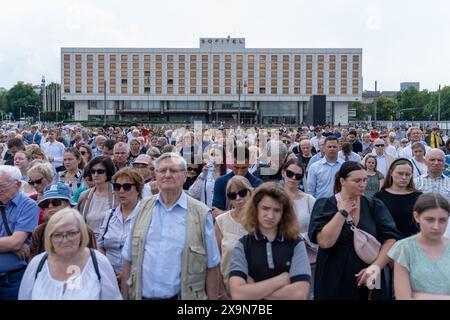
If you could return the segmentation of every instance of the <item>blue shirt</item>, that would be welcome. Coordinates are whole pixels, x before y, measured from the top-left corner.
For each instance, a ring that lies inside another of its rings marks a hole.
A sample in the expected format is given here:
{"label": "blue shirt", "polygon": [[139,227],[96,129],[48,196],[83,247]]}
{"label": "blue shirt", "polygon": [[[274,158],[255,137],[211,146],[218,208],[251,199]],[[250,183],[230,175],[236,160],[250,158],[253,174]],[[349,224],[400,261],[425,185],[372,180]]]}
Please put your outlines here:
{"label": "blue shirt", "polygon": [[333,189],[335,181],[335,175],[339,170],[343,162],[338,158],[335,163],[331,163],[327,162],[326,156],[322,159],[314,163],[309,167],[307,180],[308,192],[316,198],[316,199],[330,197],[334,194]]}
{"label": "blue shirt", "polygon": [[[182,257],[185,244],[187,207],[187,199],[186,195],[183,191],[176,203],[172,207],[167,208],[162,201],[159,193],[157,196],[150,226],[147,235],[146,242],[144,248],[144,256],[142,270],[142,296],[149,298],[166,298],[174,296],[180,292],[181,284]],[[207,255],[207,267],[210,268],[216,267],[220,262],[220,253],[218,248],[213,225],[212,216],[209,211],[205,225],[205,247]],[[127,238],[122,254],[125,260],[131,261],[131,232]]]}
{"label": "blue shirt", "polygon": [[[29,236],[38,224],[39,214],[39,210],[36,202],[19,192],[10,202],[6,204],[6,214],[9,227],[12,233],[21,231],[29,233]],[[0,252],[0,274],[13,270],[18,269],[23,266],[26,266],[26,261],[18,258],[14,252]],[[6,237],[8,236],[4,225],[2,219],[0,219],[0,237]],[[27,241],[31,238],[29,237]]]}

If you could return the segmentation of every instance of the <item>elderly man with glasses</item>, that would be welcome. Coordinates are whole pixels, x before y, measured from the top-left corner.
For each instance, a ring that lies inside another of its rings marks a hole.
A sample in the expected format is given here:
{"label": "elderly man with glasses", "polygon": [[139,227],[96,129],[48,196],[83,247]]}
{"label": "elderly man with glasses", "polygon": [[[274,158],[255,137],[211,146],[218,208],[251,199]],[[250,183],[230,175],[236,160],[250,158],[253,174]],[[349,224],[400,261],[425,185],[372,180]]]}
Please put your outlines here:
{"label": "elderly man with glasses", "polygon": [[18,168],[6,165],[0,165],[0,209],[1,213],[0,228],[0,300],[17,300],[21,280],[25,271],[29,254],[29,248],[30,236],[32,232],[37,225],[39,216],[39,211],[35,201],[27,197],[20,192],[22,176]]}
{"label": "elderly man with glasses", "polygon": [[[386,148],[386,144],[384,140],[379,138],[374,140],[374,148],[372,152],[372,156],[373,155],[376,157],[377,163],[377,171],[378,171],[384,175],[385,177],[391,164],[395,159],[392,155],[387,154],[385,148]],[[364,157],[363,163],[365,163],[365,159]]]}
{"label": "elderly man with glasses", "polygon": [[124,299],[142,300],[201,300],[218,298],[219,271],[220,255],[216,240],[211,212],[207,206],[187,195],[182,189],[187,176],[187,163],[178,153],[164,153],[155,162],[156,178],[160,193],[149,198],[143,199],[136,213],[134,223],[125,243],[122,254],[125,261],[123,267],[123,279],[129,281],[122,281],[122,292]]}

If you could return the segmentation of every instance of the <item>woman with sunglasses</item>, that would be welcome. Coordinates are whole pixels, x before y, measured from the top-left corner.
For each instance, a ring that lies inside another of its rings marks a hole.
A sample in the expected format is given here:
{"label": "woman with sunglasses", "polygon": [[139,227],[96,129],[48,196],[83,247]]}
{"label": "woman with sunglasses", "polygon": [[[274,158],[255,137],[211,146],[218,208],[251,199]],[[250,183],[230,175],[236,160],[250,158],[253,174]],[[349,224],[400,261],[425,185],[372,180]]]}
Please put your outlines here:
{"label": "woman with sunglasses", "polygon": [[253,189],[249,181],[244,176],[233,176],[228,182],[226,187],[227,201],[230,210],[216,217],[215,232],[218,245],[222,257],[220,266],[221,274],[219,297],[224,300],[229,300],[229,291],[228,280],[230,264],[234,248],[237,241],[243,236],[247,234],[247,232],[241,223],[244,213],[244,206],[250,197]]}
{"label": "woman with sunglasses", "polygon": [[[52,183],[54,175],[53,168],[49,162],[43,163],[36,163],[30,167],[27,173],[29,179],[28,184],[33,187],[36,193],[29,196],[32,199],[38,202],[38,203],[42,200],[44,191],[47,186]],[[44,210],[40,209],[39,216],[39,224],[42,224],[45,220]]]}
{"label": "woman with sunglasses", "polygon": [[[367,173],[359,163],[352,161],[348,161],[343,163],[336,176],[334,188],[335,195],[328,198],[321,198],[317,200],[314,206],[309,227],[309,236],[311,241],[319,245],[316,266],[314,293],[314,298],[318,300],[367,300],[371,298],[377,300],[390,299],[390,290],[386,286],[384,272],[379,273],[380,285],[379,289],[369,291],[368,282],[374,274],[371,272],[382,270],[389,262],[387,252],[401,236],[395,227],[395,223],[386,207],[381,201],[368,199],[363,195],[366,185]],[[377,239],[381,246],[376,259],[369,264],[362,260],[355,251],[354,234],[352,230],[350,221],[360,229],[370,234]]]}
{"label": "woman with sunglasses", "polygon": [[99,229],[103,221],[106,212],[114,208],[118,205],[111,181],[111,179],[115,172],[115,167],[111,159],[105,156],[94,157],[85,169],[88,171],[88,179],[92,180],[93,187],[81,193],[78,201],[77,208],[80,211],[87,223],[98,237],[99,233]]}
{"label": "woman with sunglasses", "polygon": [[85,145],[80,146],[79,150],[82,158],[83,158],[84,162],[84,169],[91,160],[92,160],[93,156],[93,152],[91,146],[85,144]]}
{"label": "woman with sunglasses", "polygon": [[394,161],[389,168],[383,185],[380,191],[375,194],[374,197],[382,201],[389,210],[395,222],[397,228],[403,236],[403,238],[411,236],[417,233],[419,229],[412,215],[414,205],[418,198],[422,193],[415,188],[413,176],[414,169],[412,163],[408,159],[400,158]]}
{"label": "woman with sunglasses", "polygon": [[142,176],[136,169],[130,168],[123,168],[114,174],[112,178],[113,186],[119,205],[114,209],[109,210],[105,215],[99,234],[97,241],[98,245],[100,251],[105,254],[108,259],[111,263],[116,274],[119,285],[121,280],[122,270],[124,261],[122,257],[121,252],[131,228],[131,224],[133,220],[141,199],[144,185],[144,180]]}
{"label": "woman with sunglasses", "polygon": [[189,189],[197,179],[203,169],[203,165],[197,164],[194,163],[194,159],[192,158],[190,163],[187,166],[187,177],[185,182],[183,185],[183,190],[189,190]]}
{"label": "woman with sunglasses", "polygon": [[82,186],[83,182],[83,176],[84,160],[81,155],[80,151],[76,147],[73,147],[66,149],[63,158],[65,170],[58,173],[59,177],[59,181],[64,183],[70,187],[72,191],[72,196],[76,191],[76,190]]}
{"label": "woman with sunglasses", "polygon": [[100,252],[87,247],[89,237],[86,224],[78,211],[70,208],[66,208],[57,212],[50,218],[44,234],[45,244],[45,251],[32,259],[28,265],[21,283],[19,294],[19,300],[118,300],[122,299],[113,270],[107,258]]}
{"label": "woman with sunglasses", "polygon": [[[32,233],[32,240],[30,250],[30,260],[35,256],[45,251],[44,240],[45,229],[50,218],[57,212],[65,208],[69,208],[75,205],[71,200],[70,189],[68,186],[62,183],[55,183],[47,186],[44,191],[42,199],[38,203],[39,208],[44,212],[45,222],[39,225]],[[96,240],[93,231],[88,227],[89,242],[88,245],[89,248],[96,248]]]}
{"label": "woman with sunglasses", "polygon": [[309,252],[308,252],[311,263],[315,263],[315,258],[313,253],[317,252],[317,246],[311,243],[310,242],[307,234],[312,211],[316,199],[311,195],[301,191],[298,187],[299,183],[303,180],[304,174],[304,167],[298,158],[294,160],[290,160],[285,163],[282,168],[282,173],[284,189],[293,203],[293,207],[297,217],[300,228],[301,235],[305,239]]}
{"label": "woman with sunglasses", "polygon": [[256,188],[244,208],[244,215],[242,223],[248,233],[236,243],[230,268],[229,279],[229,284],[231,295],[234,300],[282,299],[303,300],[307,299],[310,285],[311,271],[304,241],[299,236],[300,230],[293,207],[288,195],[279,184],[272,182],[267,182]]}

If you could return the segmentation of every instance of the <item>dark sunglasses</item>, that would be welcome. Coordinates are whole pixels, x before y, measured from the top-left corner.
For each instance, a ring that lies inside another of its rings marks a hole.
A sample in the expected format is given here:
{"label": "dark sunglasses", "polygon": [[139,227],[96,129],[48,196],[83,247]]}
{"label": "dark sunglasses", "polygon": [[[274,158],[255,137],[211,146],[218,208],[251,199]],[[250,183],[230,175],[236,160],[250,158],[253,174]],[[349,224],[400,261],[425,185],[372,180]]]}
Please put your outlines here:
{"label": "dark sunglasses", "polygon": [[286,176],[290,178],[294,177],[295,175],[295,180],[301,180],[303,178],[303,174],[301,173],[294,173],[294,172],[289,170],[285,170]]}
{"label": "dark sunglasses", "polygon": [[83,155],[87,154],[87,151],[80,151],[80,154]]}
{"label": "dark sunglasses", "polygon": [[188,166],[187,171],[199,172],[199,169],[197,168],[189,167]]}
{"label": "dark sunglasses", "polygon": [[30,180],[29,179],[28,184],[29,184],[33,186],[37,184],[41,184],[43,180],[43,178],[41,178],[34,181]]}
{"label": "dark sunglasses", "polygon": [[94,168],[90,169],[90,171],[89,171],[91,175],[95,174],[96,173],[100,175],[106,173],[106,170],[104,169],[92,169]]}
{"label": "dark sunglasses", "polygon": [[121,184],[117,183],[113,183],[113,187],[114,191],[119,191],[123,188],[124,191],[130,191],[132,186],[134,186],[137,184],[127,183]]}
{"label": "dark sunglasses", "polygon": [[376,144],[375,147],[383,147],[386,145],[382,144]]}
{"label": "dark sunglasses", "polygon": [[227,197],[231,200],[235,200],[237,199],[237,195],[242,198],[246,197],[248,193],[248,189],[244,189],[237,192],[233,192],[227,193]]}
{"label": "dark sunglasses", "polygon": [[39,207],[43,209],[49,208],[50,204],[54,207],[61,206],[63,200],[61,199],[50,199],[45,201],[44,201],[39,204]]}

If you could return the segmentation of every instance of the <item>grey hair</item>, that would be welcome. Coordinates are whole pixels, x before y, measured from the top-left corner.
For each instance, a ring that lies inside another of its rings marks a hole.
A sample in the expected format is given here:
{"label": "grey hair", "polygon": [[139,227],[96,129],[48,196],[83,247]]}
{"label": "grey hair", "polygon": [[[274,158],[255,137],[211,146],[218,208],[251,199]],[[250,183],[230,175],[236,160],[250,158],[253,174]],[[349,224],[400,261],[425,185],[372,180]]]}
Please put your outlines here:
{"label": "grey hair", "polygon": [[187,163],[185,159],[180,155],[177,153],[170,152],[168,153],[164,153],[155,160],[154,161],[154,166],[156,171],[160,169],[159,168],[160,162],[166,159],[172,158],[176,159],[180,162],[182,170],[185,171],[187,171]]}
{"label": "grey hair", "polygon": [[273,152],[281,157],[285,158],[287,156],[288,150],[285,144],[281,142],[278,140],[272,140],[274,141],[270,141],[267,145],[267,154],[268,156],[272,156],[272,152]]}
{"label": "grey hair", "polygon": [[16,181],[21,182],[22,180],[22,176],[21,172],[17,167],[6,165],[0,165],[0,175],[4,175],[8,177],[10,181]]}
{"label": "grey hair", "polygon": [[126,152],[129,153],[130,151],[130,147],[127,143],[123,142],[119,142],[114,145],[114,147],[113,152],[117,150],[117,148],[121,147],[125,147],[126,148]]}

